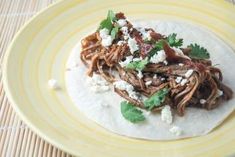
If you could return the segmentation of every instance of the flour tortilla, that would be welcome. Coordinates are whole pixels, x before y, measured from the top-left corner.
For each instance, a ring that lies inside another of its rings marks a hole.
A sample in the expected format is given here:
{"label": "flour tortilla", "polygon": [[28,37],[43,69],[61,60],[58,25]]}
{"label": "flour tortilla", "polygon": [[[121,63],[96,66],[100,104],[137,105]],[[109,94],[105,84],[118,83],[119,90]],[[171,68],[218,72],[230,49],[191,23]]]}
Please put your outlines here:
{"label": "flour tortilla", "polygon": [[[192,108],[187,108],[184,116],[180,117],[175,113],[173,113],[174,119],[171,125],[167,124],[161,120],[161,113],[151,114],[145,111],[144,112],[146,119],[145,121],[137,124],[133,124],[122,117],[120,110],[120,102],[125,100],[113,91],[113,86],[110,84],[111,90],[104,93],[94,93],[85,81],[87,78],[86,74],[87,68],[82,63],[79,58],[80,53],[80,43],[74,47],[68,60],[67,66],[72,68],[71,70],[66,72],[66,84],[68,93],[76,106],[80,111],[84,113],[87,117],[106,129],[115,133],[126,136],[136,138],[152,140],[168,140],[184,138],[204,135],[210,132],[224,120],[228,115],[232,113],[235,107],[235,99],[225,102],[214,110],[208,111],[204,109]],[[221,40],[210,32],[204,29],[194,25],[171,21],[134,21],[134,26],[150,27],[163,34],[167,35],[173,33],[177,33],[177,36],[184,39],[184,47],[191,43],[197,43],[206,48],[207,48],[210,53],[213,64],[219,64],[218,66],[222,71],[224,78],[223,82],[235,91],[235,76],[230,67],[235,67],[235,55],[232,49]],[[173,134],[168,130],[174,126],[178,126],[184,131],[179,137]],[[78,63],[78,67],[73,67],[74,63]],[[110,105],[105,107],[104,105]],[[88,34],[92,32],[91,30]]]}

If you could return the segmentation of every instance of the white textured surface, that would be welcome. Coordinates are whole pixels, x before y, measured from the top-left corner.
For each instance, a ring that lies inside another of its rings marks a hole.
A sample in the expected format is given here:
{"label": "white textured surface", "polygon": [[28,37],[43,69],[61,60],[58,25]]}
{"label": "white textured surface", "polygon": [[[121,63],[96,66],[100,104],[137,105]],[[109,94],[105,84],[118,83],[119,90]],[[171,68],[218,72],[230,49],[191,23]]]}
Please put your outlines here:
{"label": "white textured surface", "polygon": [[[125,120],[122,116],[120,110],[120,103],[123,99],[111,90],[110,92],[104,93],[93,94],[87,86],[83,83],[86,77],[86,69],[79,59],[79,52],[80,46],[79,44],[74,47],[67,64],[71,64],[75,61],[79,63],[78,67],[66,72],[66,79],[67,89],[74,103],[78,108],[82,112],[90,119],[101,125],[103,127],[115,133],[131,137],[155,140],[166,140],[190,137],[195,136],[205,135],[222,122],[235,108],[235,100],[233,99],[225,103],[212,111],[208,111],[203,109],[187,108],[186,113],[184,117],[180,117],[173,113],[174,119],[171,125],[165,123],[161,121],[161,116],[160,112],[155,114],[149,114],[144,112],[147,118],[145,122],[137,124],[133,124]],[[235,83],[234,85],[235,76],[229,67],[234,67],[235,55],[230,47],[211,33],[201,28],[192,25],[175,22],[159,22],[149,21],[146,23],[137,22],[139,26],[143,26],[152,27],[157,30],[157,31],[167,35],[174,32],[178,34],[178,37],[184,38],[184,46],[196,42],[202,46],[206,47],[211,54],[211,58],[214,64],[219,64],[219,68],[221,68],[224,75],[224,82],[228,85],[235,91]],[[174,135],[168,130],[174,126],[179,126],[183,131],[182,135],[177,136]],[[108,108],[100,105],[102,101],[110,105]]]}

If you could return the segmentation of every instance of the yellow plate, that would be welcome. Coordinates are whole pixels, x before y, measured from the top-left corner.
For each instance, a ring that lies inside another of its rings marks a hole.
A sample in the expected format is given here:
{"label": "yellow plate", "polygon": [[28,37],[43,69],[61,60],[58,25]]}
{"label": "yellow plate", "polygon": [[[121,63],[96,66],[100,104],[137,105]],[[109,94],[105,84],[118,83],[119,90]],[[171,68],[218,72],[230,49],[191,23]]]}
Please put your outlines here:
{"label": "yellow plate", "polygon": [[[173,141],[163,142],[132,139],[113,134],[105,130],[89,120],[75,108],[66,92],[64,76],[66,68],[65,63],[72,48],[84,34],[87,30],[96,28],[100,20],[106,16],[107,10],[122,11],[131,19],[146,18],[150,19],[179,20],[198,24],[211,30],[234,48],[235,38],[235,7],[225,1],[209,0],[205,2],[201,0],[159,1],[155,0],[149,1],[130,0],[102,1],[89,1],[68,0],[59,2],[40,13],[34,18],[19,32],[10,46],[6,55],[3,68],[4,86],[8,97],[14,108],[24,121],[37,133],[43,138],[60,148],[70,153],[84,157],[91,156],[129,156],[141,157],[146,156],[199,156],[225,156],[235,153],[235,114],[229,117],[221,126],[211,133],[202,137]],[[56,78],[63,89],[59,91],[52,91],[47,89],[47,82],[50,78]]]}

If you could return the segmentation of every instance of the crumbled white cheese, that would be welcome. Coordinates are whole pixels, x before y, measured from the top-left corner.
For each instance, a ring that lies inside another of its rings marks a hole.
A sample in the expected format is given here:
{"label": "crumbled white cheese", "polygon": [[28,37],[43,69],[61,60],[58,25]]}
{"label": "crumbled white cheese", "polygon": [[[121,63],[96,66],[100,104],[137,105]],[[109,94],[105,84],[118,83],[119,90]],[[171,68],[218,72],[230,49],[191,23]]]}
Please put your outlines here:
{"label": "crumbled white cheese", "polygon": [[169,105],[165,105],[165,106],[161,111],[161,119],[162,121],[168,123],[166,124],[171,124],[173,120],[171,109]]}
{"label": "crumbled white cheese", "polygon": [[129,35],[128,32],[128,27],[124,26],[125,27],[121,27],[121,29],[120,29],[124,35],[128,36]]}
{"label": "crumbled white cheese", "polygon": [[112,43],[112,38],[109,34],[109,33],[108,29],[104,28],[100,30],[99,33],[100,36],[102,40],[101,42],[102,46],[107,47],[111,45]]}
{"label": "crumbled white cheese", "polygon": [[133,61],[140,61],[144,59],[141,57],[139,58],[133,58]]}
{"label": "crumbled white cheese", "polygon": [[127,42],[123,41],[118,41],[117,45],[120,45],[118,46],[125,44]]}
{"label": "crumbled white cheese", "polygon": [[120,27],[122,27],[126,25],[127,23],[128,22],[124,19],[119,19],[117,22]]}
{"label": "crumbled white cheese", "polygon": [[177,82],[175,83],[180,83],[182,79],[182,77],[176,77],[175,81]]}
{"label": "crumbled white cheese", "polygon": [[88,77],[87,80],[87,81],[90,86],[92,91],[96,93],[105,92],[109,90],[110,90],[110,88],[108,82],[103,78],[99,75],[94,73],[92,77]]}
{"label": "crumbled white cheese", "polygon": [[139,70],[137,76],[139,79],[142,79],[143,77],[142,71]]}
{"label": "crumbled white cheese", "polygon": [[177,126],[173,126],[169,131],[173,134],[177,136],[180,136],[182,133],[182,129],[181,128]]}
{"label": "crumbled white cheese", "polygon": [[150,81],[145,82],[145,85],[148,86],[152,84],[152,83],[151,79]]}
{"label": "crumbled white cheese", "polygon": [[51,79],[48,81],[48,85],[50,89],[55,89],[53,90],[59,89],[59,85],[57,80],[53,79]]}
{"label": "crumbled white cheese", "polygon": [[126,40],[130,37],[127,35],[126,35],[124,36],[124,40]]}
{"label": "crumbled white cheese", "polygon": [[181,49],[173,47],[171,48],[174,49],[174,50],[178,56],[180,56],[188,59],[191,60],[188,56],[184,55],[184,54]]}
{"label": "crumbled white cheese", "polygon": [[222,91],[218,89],[217,92],[217,97],[219,97],[223,95],[223,91]]}
{"label": "crumbled white cheese", "polygon": [[109,34],[108,36],[104,38],[103,37],[101,42],[102,46],[107,47],[111,45],[112,45],[112,38]]}
{"label": "crumbled white cheese", "polygon": [[200,104],[205,104],[206,102],[206,100],[204,99],[200,99]]}
{"label": "crumbled white cheese", "polygon": [[105,38],[108,34],[109,36],[109,30],[106,28],[104,28],[100,30],[99,33],[100,37],[103,38]]}
{"label": "crumbled white cheese", "polygon": [[181,66],[185,65],[182,63],[177,64],[180,66]]}
{"label": "crumbled white cheese", "polygon": [[180,83],[181,86],[183,86],[189,81],[186,79],[182,79],[182,81]]}
{"label": "crumbled white cheese", "polygon": [[180,56],[183,56],[184,55],[181,49],[174,47],[171,48],[175,50],[174,51]]}
{"label": "crumbled white cheese", "polygon": [[139,31],[141,35],[143,40],[151,40],[151,34],[150,36],[151,31],[146,31],[144,27],[137,27],[136,29]]}
{"label": "crumbled white cheese", "polygon": [[164,62],[166,58],[166,55],[164,50],[160,50],[162,51],[158,51],[158,53],[153,55],[150,59],[150,63],[155,63]]}
{"label": "crumbled white cheese", "polygon": [[91,90],[96,93],[98,93],[105,92],[110,90],[110,87],[106,85],[95,85],[91,87]]}
{"label": "crumbled white cheese", "polygon": [[120,67],[125,67],[126,66],[132,61],[133,57],[134,56],[127,56],[125,60],[118,63],[122,66]]}
{"label": "crumbled white cheese", "polygon": [[168,65],[168,62],[166,60],[162,62],[165,63],[163,64]]}
{"label": "crumbled white cheese", "polygon": [[177,55],[182,56],[184,56],[184,54],[181,49],[174,47],[171,48],[175,50],[173,51],[175,51]]}
{"label": "crumbled white cheese", "polygon": [[132,91],[133,92],[128,91],[128,93],[130,97],[131,98],[137,100],[139,99],[139,97],[136,92]]}
{"label": "crumbled white cheese", "polygon": [[154,74],[153,79],[156,79],[157,78],[157,74]]}
{"label": "crumbled white cheese", "polygon": [[185,77],[188,78],[192,75],[193,71],[194,70],[190,69],[185,73]]}
{"label": "crumbled white cheese", "polygon": [[150,36],[151,31],[148,31],[146,35],[147,39],[150,40],[152,39],[151,34]]}
{"label": "crumbled white cheese", "polygon": [[120,80],[115,82],[112,84],[116,87],[114,88],[117,88],[121,90],[134,90],[133,86],[127,82],[122,80]]}
{"label": "crumbled white cheese", "polygon": [[92,82],[89,82],[93,85],[108,85],[109,83],[101,76],[97,74],[93,73],[93,76],[92,77],[88,77],[88,82],[89,80]]}
{"label": "crumbled white cheese", "polygon": [[133,38],[129,38],[128,40],[128,44],[130,51],[132,54],[139,49],[139,47],[135,39]]}
{"label": "crumbled white cheese", "polygon": [[113,83],[114,87],[119,89],[121,90],[125,90],[128,94],[130,97],[131,98],[137,100],[139,99],[139,97],[137,93],[137,92],[134,91],[134,87],[132,85],[125,81],[121,80],[119,81],[117,81]]}
{"label": "crumbled white cheese", "polygon": [[142,32],[142,38],[143,40],[147,40],[150,41],[151,39],[151,34],[150,36],[151,31],[146,31],[148,32]]}

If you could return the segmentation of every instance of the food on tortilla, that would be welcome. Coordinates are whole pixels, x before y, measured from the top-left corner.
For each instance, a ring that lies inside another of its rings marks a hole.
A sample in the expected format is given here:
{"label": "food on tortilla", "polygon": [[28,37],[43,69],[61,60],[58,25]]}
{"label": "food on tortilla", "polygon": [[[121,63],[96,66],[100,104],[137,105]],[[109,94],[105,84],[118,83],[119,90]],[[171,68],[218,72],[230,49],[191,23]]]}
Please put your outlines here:
{"label": "food on tortilla", "polygon": [[[196,43],[192,43],[185,47],[182,47],[184,40],[177,38],[176,32],[168,35],[161,34],[150,28],[135,28],[126,18],[123,13],[119,13],[115,14],[110,10],[107,18],[101,22],[97,31],[84,38],[81,43],[82,49],[80,56],[82,61],[88,67],[87,76],[99,75],[108,82],[114,84],[114,91],[126,100],[121,103],[121,111],[124,118],[134,123],[146,120],[144,116],[139,108],[153,112],[155,112],[169,105],[171,109],[176,110],[179,116],[183,116],[187,107],[203,108],[209,110],[216,108],[219,105],[223,105],[223,101],[226,101],[232,98],[232,91],[229,87],[222,83],[223,78],[221,70],[212,64],[209,53],[206,48],[201,46]],[[119,75],[113,75],[115,71]]]}
{"label": "food on tortilla", "polygon": [[[123,135],[128,137],[152,140],[170,140],[205,135],[211,131],[225,120],[235,109],[235,100],[230,89],[235,90],[235,75],[231,69],[234,65],[234,61],[235,55],[233,50],[225,43],[211,32],[200,26],[186,22],[166,20],[156,20],[144,19],[132,20],[132,24],[128,21],[122,13],[115,14],[110,10],[107,18],[102,21],[98,29],[92,25],[83,29],[76,37],[80,40],[72,50],[67,62],[68,71],[66,71],[66,88],[71,99],[81,113],[104,128],[119,135]],[[98,126],[88,120],[89,127],[95,128]],[[92,35],[91,32],[92,29],[96,29]],[[221,70],[223,73],[223,84]]]}

